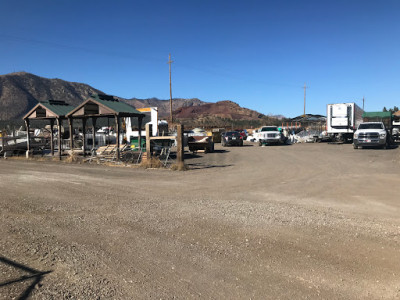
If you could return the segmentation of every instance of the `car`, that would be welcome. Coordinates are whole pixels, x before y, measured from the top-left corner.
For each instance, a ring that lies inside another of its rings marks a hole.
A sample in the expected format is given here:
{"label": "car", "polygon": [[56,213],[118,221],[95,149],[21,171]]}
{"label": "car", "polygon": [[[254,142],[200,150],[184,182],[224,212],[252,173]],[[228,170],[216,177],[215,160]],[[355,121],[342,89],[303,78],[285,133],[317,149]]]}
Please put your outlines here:
{"label": "car", "polygon": [[357,148],[365,146],[372,147],[379,147],[386,148],[388,144],[388,135],[387,131],[383,122],[365,122],[360,124],[354,134],[353,141],[353,145],[354,149],[359,149]]}
{"label": "car", "polygon": [[243,130],[239,131],[240,134],[241,135],[243,140],[246,140],[248,135],[247,130]]}
{"label": "car", "polygon": [[223,147],[228,146],[243,146],[243,138],[239,132],[237,131],[227,131],[229,132],[225,132],[222,134],[221,143]]}
{"label": "car", "polygon": [[261,145],[280,144],[285,144],[287,140],[287,139],[281,132],[278,128],[277,126],[264,126],[257,130],[254,136],[256,141],[258,142],[261,147]]}

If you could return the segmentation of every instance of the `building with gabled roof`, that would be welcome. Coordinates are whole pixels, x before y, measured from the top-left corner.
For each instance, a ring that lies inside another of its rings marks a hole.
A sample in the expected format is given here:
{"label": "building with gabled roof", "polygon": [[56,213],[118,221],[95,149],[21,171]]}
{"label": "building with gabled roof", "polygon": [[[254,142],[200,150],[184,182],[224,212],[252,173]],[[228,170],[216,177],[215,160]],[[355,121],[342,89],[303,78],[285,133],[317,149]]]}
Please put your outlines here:
{"label": "building with gabled roof", "polygon": [[41,101],[28,112],[23,118],[25,122],[27,129],[27,149],[29,154],[30,146],[30,121],[35,120],[50,120],[51,142],[51,155],[54,155],[54,124],[56,121],[59,135],[58,140],[58,153],[61,158],[61,133],[62,121],[66,119],[66,116],[74,107],[64,101],[60,100],[47,100],[45,101]]}
{"label": "building with gabled roof", "polygon": [[[115,119],[115,127],[117,135],[116,140],[117,158],[120,158],[119,150],[120,146],[120,136],[121,118],[130,117],[138,118],[138,125],[141,129],[142,121],[145,115],[126,103],[113,96],[107,95],[94,94],[69,112],[67,116],[70,122],[70,131],[72,132],[74,119],[81,119],[84,138],[85,141],[86,122],[89,117],[92,121],[93,131],[93,148],[95,141],[94,135],[95,133],[96,119],[104,117],[110,118],[111,117]],[[85,143],[83,143],[83,150],[84,156],[86,151],[85,147]],[[141,141],[140,130],[139,131],[139,142]],[[72,137],[71,139],[70,144],[73,145]]]}

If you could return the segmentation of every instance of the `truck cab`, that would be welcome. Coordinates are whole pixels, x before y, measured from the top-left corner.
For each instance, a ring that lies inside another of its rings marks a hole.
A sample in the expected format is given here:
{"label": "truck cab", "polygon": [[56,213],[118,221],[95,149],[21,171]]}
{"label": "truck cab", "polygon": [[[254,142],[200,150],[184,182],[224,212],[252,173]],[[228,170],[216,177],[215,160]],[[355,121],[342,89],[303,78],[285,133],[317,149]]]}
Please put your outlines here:
{"label": "truck cab", "polygon": [[365,146],[378,147],[387,148],[388,133],[383,122],[364,122],[359,125],[353,137],[353,145],[354,149]]}
{"label": "truck cab", "polygon": [[282,144],[287,140],[279,130],[277,126],[262,126],[257,132],[255,136],[256,140],[257,142],[258,140],[260,147],[261,145],[276,144]]}

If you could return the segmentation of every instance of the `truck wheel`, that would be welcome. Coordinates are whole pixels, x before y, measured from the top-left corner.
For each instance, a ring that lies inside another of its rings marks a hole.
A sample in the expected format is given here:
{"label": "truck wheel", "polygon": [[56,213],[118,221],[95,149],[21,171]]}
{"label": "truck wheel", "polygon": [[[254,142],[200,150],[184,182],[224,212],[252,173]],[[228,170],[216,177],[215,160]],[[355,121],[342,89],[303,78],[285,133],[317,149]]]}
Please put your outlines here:
{"label": "truck wheel", "polygon": [[259,146],[262,146],[262,141],[260,139],[259,143]]}
{"label": "truck wheel", "polygon": [[358,149],[358,146],[354,144],[353,143],[353,147],[354,149]]}

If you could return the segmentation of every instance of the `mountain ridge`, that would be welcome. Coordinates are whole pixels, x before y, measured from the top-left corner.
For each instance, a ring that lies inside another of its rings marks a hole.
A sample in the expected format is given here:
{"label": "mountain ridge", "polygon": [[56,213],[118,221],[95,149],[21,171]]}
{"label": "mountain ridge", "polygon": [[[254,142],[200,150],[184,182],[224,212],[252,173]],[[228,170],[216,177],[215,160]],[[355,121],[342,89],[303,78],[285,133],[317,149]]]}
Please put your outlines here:
{"label": "mountain ridge", "polygon": [[[19,120],[40,101],[52,99],[57,100],[63,100],[71,105],[76,106],[89,98],[91,94],[105,94],[104,92],[89,85],[84,83],[66,81],[58,78],[50,79],[26,72],[16,72],[11,74],[0,75],[0,121],[15,120]],[[172,104],[174,120],[184,120],[186,124],[193,123],[199,123],[196,121],[206,120],[212,124],[221,122],[215,120],[251,121],[261,121],[270,120],[271,116],[266,116],[256,111],[241,107],[239,104],[229,100],[225,100],[214,103],[203,101],[197,98],[183,99],[185,98],[173,98]],[[170,101],[156,98],[141,99],[135,98],[126,99],[121,97],[116,97],[120,100],[136,108],[153,107],[158,107],[159,117],[163,118],[168,118],[170,114]]]}

